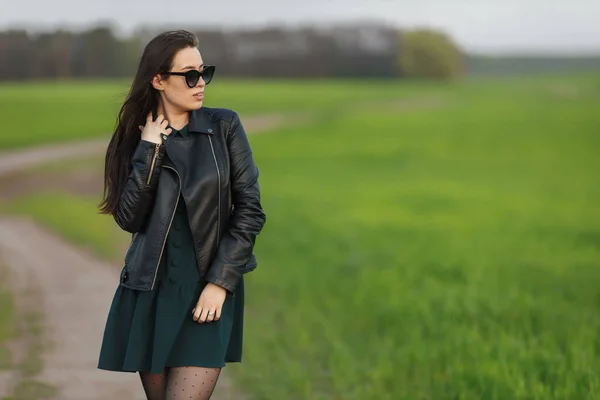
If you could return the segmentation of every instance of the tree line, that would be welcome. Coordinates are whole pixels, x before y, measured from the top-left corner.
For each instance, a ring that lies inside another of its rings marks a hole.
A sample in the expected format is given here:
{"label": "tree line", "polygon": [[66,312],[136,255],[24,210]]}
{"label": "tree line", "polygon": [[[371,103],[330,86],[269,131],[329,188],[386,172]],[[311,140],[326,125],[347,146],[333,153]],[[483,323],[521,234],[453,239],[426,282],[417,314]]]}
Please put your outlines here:
{"label": "tree line", "polygon": [[[200,41],[200,49],[206,62],[218,65],[220,75],[239,77],[277,77],[281,78],[316,77],[395,77],[437,79],[458,79],[466,73],[464,53],[450,37],[442,32],[430,29],[402,30],[376,24],[352,24],[340,26],[288,28],[278,27],[238,30],[210,29],[193,29]],[[0,32],[0,80],[95,78],[129,77],[134,73],[143,47],[159,30],[139,30],[127,37],[117,37],[110,26],[96,26],[80,32],[61,30],[33,34],[23,30],[8,30]]]}

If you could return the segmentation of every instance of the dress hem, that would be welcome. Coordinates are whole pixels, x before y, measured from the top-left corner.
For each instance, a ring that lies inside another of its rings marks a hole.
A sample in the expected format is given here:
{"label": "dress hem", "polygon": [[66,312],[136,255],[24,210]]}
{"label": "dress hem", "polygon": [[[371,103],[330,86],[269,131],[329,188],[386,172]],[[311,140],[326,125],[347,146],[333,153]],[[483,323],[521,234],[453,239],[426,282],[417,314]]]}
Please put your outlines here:
{"label": "dress hem", "polygon": [[[97,369],[105,371],[115,372],[136,373],[141,372],[160,373],[164,372],[161,370],[156,370],[141,368],[143,369],[133,369],[119,368],[105,367],[97,366]],[[195,363],[187,363],[184,365],[172,364],[174,365],[166,365],[163,369],[170,368],[190,367],[209,368],[223,368],[227,366],[227,364],[236,363],[241,363],[241,360],[237,361],[227,361],[220,366],[216,366],[212,365],[211,366],[194,364]]]}

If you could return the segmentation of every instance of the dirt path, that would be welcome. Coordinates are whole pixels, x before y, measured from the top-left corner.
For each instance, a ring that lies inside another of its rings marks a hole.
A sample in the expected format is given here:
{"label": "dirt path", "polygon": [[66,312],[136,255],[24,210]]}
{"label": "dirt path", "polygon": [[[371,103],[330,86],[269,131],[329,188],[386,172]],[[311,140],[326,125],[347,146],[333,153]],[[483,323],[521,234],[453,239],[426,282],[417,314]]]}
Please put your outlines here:
{"label": "dirt path", "polygon": [[102,139],[100,140],[93,140],[44,146],[0,153],[0,176],[38,165],[69,158],[74,156],[83,157],[90,155],[98,154],[105,150],[107,145],[107,140]]}
{"label": "dirt path", "polygon": [[[98,260],[61,239],[51,232],[26,218],[7,217],[0,220],[0,261],[9,267],[17,300],[28,301],[22,290],[26,287],[38,287],[39,302],[37,306],[47,346],[41,356],[44,368],[35,378],[58,388],[57,400],[136,400],[145,398],[138,378],[135,374],[117,373],[101,371],[96,368],[103,328],[112,297],[118,284],[118,267]],[[0,154],[0,176],[5,178],[24,169],[50,162],[88,155],[96,155],[105,150],[107,142],[103,140],[90,141],[49,146]],[[279,126],[288,121],[283,116],[258,116],[244,118],[245,127],[249,134],[256,133]],[[214,396],[215,400],[240,399],[234,392],[231,381],[225,368]],[[0,393],[10,393],[12,389],[5,386],[15,384],[14,379],[0,379]],[[6,191],[9,180],[3,180],[1,190]]]}
{"label": "dirt path", "polygon": [[29,280],[41,290],[41,303],[38,311],[43,315],[45,336],[49,346],[42,357],[45,367],[38,378],[55,386],[61,391],[60,399],[141,399],[135,375],[103,373],[96,370],[98,350],[103,328],[102,316],[106,316],[110,302],[118,281],[117,273],[113,266],[95,260],[28,220],[9,218],[0,221],[0,246],[3,262],[10,266],[16,289]]}
{"label": "dirt path", "polygon": [[[35,166],[47,163],[75,157],[80,158],[91,155],[96,155],[105,151],[108,143],[108,139],[95,139],[91,140],[64,143],[52,145],[48,145],[20,150],[10,151],[0,151],[0,176]],[[259,115],[242,117],[245,129],[249,135],[257,133],[281,126],[288,123],[290,118],[296,119],[298,116],[291,117],[283,115],[273,114],[275,115]]]}

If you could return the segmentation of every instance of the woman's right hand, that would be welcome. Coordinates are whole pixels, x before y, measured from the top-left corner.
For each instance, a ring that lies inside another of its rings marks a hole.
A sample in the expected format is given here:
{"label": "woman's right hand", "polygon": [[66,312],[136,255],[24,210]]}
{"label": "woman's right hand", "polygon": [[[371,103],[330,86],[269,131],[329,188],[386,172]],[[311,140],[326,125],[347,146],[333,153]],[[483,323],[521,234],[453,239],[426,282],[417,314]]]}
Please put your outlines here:
{"label": "woman's right hand", "polygon": [[170,135],[172,131],[172,128],[168,128],[168,122],[163,115],[159,115],[155,121],[153,121],[152,111],[150,112],[147,117],[145,126],[140,125],[139,128],[141,131],[141,138],[146,141],[159,144],[162,143],[161,134]]}

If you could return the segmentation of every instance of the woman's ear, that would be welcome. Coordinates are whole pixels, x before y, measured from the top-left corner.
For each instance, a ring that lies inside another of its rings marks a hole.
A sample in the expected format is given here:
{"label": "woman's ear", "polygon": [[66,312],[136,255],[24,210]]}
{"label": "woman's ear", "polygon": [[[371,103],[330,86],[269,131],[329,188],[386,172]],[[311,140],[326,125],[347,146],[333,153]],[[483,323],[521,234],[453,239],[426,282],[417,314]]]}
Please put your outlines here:
{"label": "woman's ear", "polygon": [[157,90],[164,90],[163,83],[163,82],[159,73],[153,77],[152,82],[151,82],[153,87]]}

